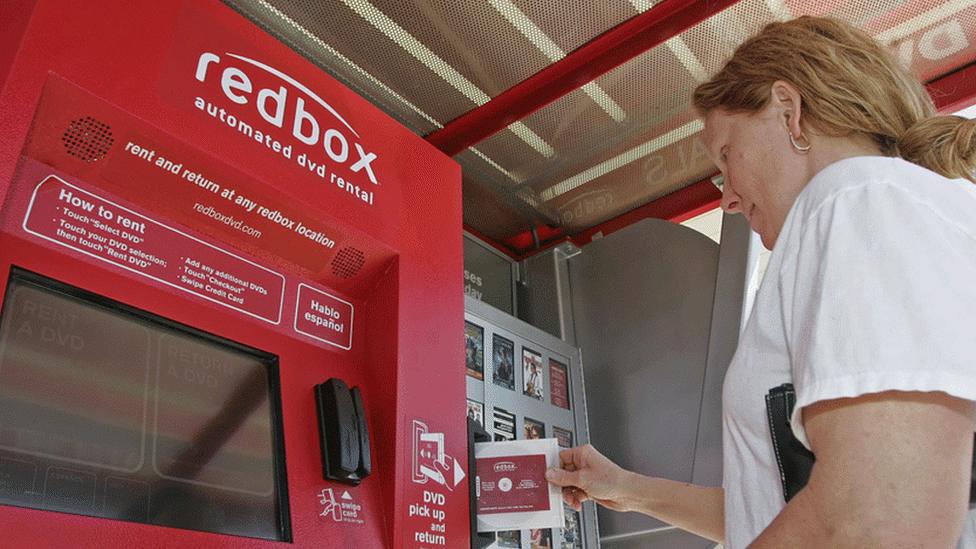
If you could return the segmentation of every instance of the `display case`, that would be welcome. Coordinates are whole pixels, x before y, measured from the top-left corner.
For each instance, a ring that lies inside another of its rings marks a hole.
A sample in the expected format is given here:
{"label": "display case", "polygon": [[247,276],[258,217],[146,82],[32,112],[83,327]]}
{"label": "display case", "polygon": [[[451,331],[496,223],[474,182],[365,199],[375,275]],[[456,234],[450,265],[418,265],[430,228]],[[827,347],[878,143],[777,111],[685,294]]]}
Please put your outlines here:
{"label": "display case", "polygon": [[[467,416],[480,422],[495,441],[540,438],[556,438],[561,447],[573,447],[589,442],[583,374],[580,350],[541,330],[471,297],[465,297],[465,369],[467,376]],[[566,507],[566,528],[499,532],[494,546],[503,549],[592,549],[598,547],[596,510],[592,502],[587,502],[580,513]]]}

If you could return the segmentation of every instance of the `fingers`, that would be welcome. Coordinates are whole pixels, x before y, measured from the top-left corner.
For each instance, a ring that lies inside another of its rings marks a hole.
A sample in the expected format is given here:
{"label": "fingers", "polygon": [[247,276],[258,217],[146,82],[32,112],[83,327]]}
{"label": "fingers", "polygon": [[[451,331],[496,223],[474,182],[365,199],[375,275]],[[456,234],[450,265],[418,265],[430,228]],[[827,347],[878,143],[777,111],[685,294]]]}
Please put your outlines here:
{"label": "fingers", "polygon": [[577,447],[567,449],[560,451],[559,456],[561,464],[565,467],[571,465],[579,467],[596,457],[606,459],[588,443]]}
{"label": "fingers", "polygon": [[561,487],[580,486],[580,473],[577,471],[571,471],[564,469],[557,469],[555,468],[547,470],[546,475],[546,479],[553,484]]}
{"label": "fingers", "polygon": [[565,468],[569,466],[575,466],[575,456],[576,448],[573,448],[560,451],[559,456],[561,464]]}
{"label": "fingers", "polygon": [[590,499],[584,491],[574,487],[563,488],[562,494],[564,502],[575,510],[580,511],[582,507],[582,503]]}

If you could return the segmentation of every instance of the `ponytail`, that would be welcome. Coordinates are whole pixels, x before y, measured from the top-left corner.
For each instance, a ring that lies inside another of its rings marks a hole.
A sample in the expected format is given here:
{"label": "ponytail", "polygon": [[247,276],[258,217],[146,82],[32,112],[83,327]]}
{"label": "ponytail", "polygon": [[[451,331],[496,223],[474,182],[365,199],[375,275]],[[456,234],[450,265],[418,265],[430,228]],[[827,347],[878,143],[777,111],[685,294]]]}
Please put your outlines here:
{"label": "ponytail", "polygon": [[976,183],[976,120],[971,120],[958,116],[937,116],[922,119],[911,126],[896,142],[897,152],[902,158],[931,170],[949,178],[963,178]]}

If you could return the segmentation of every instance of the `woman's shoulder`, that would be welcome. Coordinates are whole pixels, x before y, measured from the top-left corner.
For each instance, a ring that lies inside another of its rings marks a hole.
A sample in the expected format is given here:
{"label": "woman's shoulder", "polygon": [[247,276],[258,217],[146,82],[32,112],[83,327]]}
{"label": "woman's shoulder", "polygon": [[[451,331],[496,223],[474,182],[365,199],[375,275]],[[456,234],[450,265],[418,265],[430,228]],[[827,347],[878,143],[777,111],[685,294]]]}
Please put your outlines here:
{"label": "woman's shoulder", "polygon": [[798,214],[803,218],[809,218],[824,209],[839,205],[856,208],[873,209],[895,202],[912,202],[952,219],[976,219],[976,185],[961,179],[949,179],[923,167],[899,158],[871,156],[849,158],[832,163],[815,175],[800,194],[795,205]]}

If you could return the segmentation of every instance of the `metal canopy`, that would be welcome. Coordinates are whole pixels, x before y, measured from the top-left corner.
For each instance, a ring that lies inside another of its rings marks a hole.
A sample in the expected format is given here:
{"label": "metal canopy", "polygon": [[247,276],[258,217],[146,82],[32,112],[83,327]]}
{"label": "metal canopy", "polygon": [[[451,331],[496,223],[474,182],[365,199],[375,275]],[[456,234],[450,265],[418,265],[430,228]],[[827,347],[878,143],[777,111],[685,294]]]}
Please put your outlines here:
{"label": "metal canopy", "polygon": [[832,16],[852,22],[886,44],[921,80],[934,83],[936,102],[959,108],[976,101],[976,0],[739,0],[604,0],[600,2],[570,0],[227,0],[231,5],[452,156],[462,167],[465,227],[517,257],[549,241],[571,236],[579,243],[647,216],[679,219],[716,204],[719,193],[706,182],[715,172],[700,140],[701,125],[689,108],[691,90],[721,65],[739,43],[767,23],[806,14]]}

